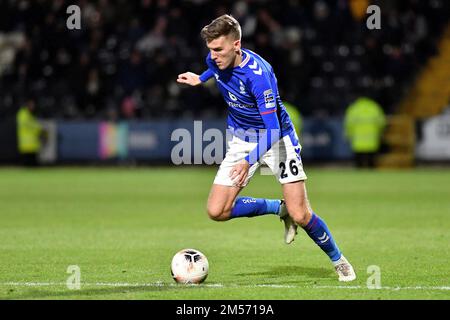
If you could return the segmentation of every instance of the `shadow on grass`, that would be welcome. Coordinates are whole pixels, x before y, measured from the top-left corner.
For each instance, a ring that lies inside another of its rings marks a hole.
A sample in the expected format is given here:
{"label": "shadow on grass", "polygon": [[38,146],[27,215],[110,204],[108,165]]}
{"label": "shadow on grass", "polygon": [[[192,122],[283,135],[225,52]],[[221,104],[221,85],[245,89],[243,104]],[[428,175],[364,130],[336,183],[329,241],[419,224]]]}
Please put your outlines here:
{"label": "shadow on grass", "polygon": [[[19,294],[12,292],[0,299],[5,300],[18,300],[35,299],[39,300],[44,299],[73,299],[86,300],[90,299],[97,300],[103,300],[108,298],[102,298],[102,296],[138,293],[145,293],[171,291],[188,290],[197,288],[199,287],[191,286],[175,285],[173,286],[164,285],[160,286],[124,286],[116,287],[82,288],[79,290],[72,290],[60,288],[56,288],[53,290],[46,289],[42,290],[33,289]],[[124,296],[124,299],[130,299]]]}
{"label": "shadow on grass", "polygon": [[304,281],[304,277],[313,278],[327,278],[334,277],[334,273],[332,268],[315,268],[299,266],[278,266],[270,269],[266,271],[245,273],[239,273],[235,276],[242,277],[264,277],[267,279],[275,278],[273,279],[280,279],[284,277],[301,276]]}

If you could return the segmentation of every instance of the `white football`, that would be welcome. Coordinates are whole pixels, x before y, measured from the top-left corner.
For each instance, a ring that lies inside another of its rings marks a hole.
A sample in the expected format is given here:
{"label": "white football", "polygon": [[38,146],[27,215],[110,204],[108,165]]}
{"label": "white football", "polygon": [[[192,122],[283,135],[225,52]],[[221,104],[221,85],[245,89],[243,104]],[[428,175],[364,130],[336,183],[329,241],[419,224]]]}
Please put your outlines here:
{"label": "white football", "polygon": [[205,255],[199,251],[195,249],[185,249],[180,251],[175,254],[172,260],[171,267],[171,273],[173,278],[177,283],[188,284],[198,284],[204,281],[208,274],[209,268],[209,264],[207,259]]}

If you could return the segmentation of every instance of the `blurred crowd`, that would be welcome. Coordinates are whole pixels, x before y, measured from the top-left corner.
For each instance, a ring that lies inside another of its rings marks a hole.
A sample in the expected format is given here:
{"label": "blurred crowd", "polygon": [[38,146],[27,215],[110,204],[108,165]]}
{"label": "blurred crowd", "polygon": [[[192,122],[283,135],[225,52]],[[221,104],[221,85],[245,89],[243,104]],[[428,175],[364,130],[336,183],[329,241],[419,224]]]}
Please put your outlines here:
{"label": "blurred crowd", "polygon": [[[200,73],[205,69],[206,47],[199,35],[201,28],[217,16],[227,13],[232,14],[241,24],[243,32],[243,47],[256,51],[273,65],[283,99],[297,106],[303,115],[325,114],[332,115],[343,115],[346,108],[356,96],[365,95],[377,99],[387,114],[391,112],[428,57],[436,53],[436,44],[444,25],[449,21],[450,3],[445,0],[408,0],[376,1],[352,0],[316,0],[263,1],[253,0],[224,1],[192,0],[188,1],[154,0],[127,1],[123,0],[74,1],[56,0],[0,0],[0,117],[15,113],[25,99],[31,98],[35,100],[39,116],[46,118],[85,119],[125,119],[192,116],[197,117],[216,117],[226,114],[226,106],[214,85],[186,89],[175,82],[178,73],[189,71]],[[381,7],[381,30],[369,30],[366,25],[368,14],[364,11],[370,3]],[[68,30],[65,23],[69,15],[66,10],[73,3],[81,8],[81,30]]]}

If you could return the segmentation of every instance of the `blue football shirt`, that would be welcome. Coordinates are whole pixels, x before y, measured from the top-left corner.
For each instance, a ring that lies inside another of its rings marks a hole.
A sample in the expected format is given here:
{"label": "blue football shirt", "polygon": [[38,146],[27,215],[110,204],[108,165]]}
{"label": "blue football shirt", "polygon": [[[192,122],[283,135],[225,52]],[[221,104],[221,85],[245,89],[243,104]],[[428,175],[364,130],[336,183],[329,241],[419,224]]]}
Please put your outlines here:
{"label": "blue football shirt", "polygon": [[255,53],[247,49],[242,49],[243,60],[239,66],[220,70],[212,59],[209,53],[206,59],[207,70],[200,75],[200,81],[205,82],[212,77],[215,77],[217,86],[228,106],[228,113],[227,124],[230,131],[235,135],[247,141],[253,140],[259,143],[246,159],[251,165],[258,161],[263,154],[276,142],[281,138],[291,133],[295,129],[279,95],[277,84],[277,80],[272,67],[267,61]]}

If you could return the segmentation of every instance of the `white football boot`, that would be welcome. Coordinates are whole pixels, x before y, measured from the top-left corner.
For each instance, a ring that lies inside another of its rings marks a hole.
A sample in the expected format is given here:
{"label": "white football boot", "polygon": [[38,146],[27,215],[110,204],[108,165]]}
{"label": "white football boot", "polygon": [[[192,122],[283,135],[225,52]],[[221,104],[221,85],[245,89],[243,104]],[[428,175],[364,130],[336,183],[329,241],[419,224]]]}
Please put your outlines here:
{"label": "white football boot", "polygon": [[356,279],[356,275],[352,266],[348,261],[342,254],[341,258],[333,263],[336,271],[339,277],[339,281],[345,282],[349,282],[354,280]]}
{"label": "white football boot", "polygon": [[297,225],[290,216],[287,210],[284,200],[281,200],[280,207],[280,215],[279,213],[280,220],[284,220],[285,232],[284,239],[286,244],[289,244],[293,242],[297,233]]}

